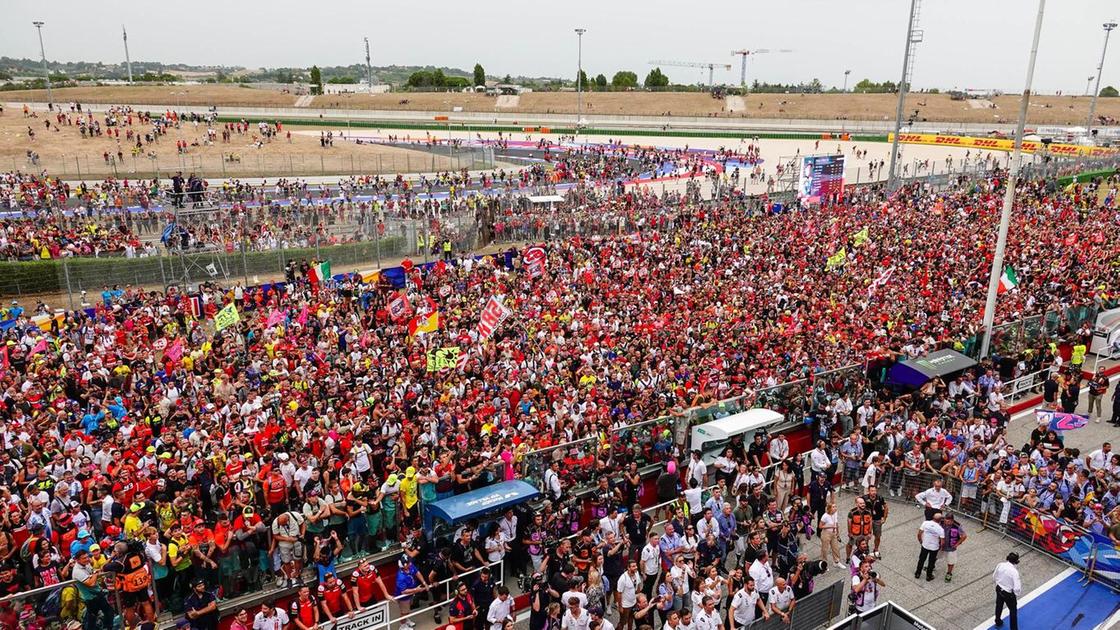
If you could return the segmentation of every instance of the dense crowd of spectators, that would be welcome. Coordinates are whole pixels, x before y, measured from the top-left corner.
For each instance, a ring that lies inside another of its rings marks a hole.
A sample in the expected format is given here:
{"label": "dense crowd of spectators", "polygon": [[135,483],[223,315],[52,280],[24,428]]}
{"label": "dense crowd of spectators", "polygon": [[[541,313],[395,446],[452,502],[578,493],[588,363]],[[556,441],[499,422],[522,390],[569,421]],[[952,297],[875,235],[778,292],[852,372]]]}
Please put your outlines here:
{"label": "dense crowd of spectators", "polygon": [[[141,290],[107,291],[92,312],[70,312],[46,332],[22,319],[6,329],[0,419],[3,518],[0,584],[6,594],[75,577],[92,627],[107,607],[106,576],[129,620],[151,618],[149,587],[163,608],[210,620],[214,596],[245,592],[270,580],[296,587],[305,568],[317,573],[319,593],[301,590],[287,615],[308,627],[380,596],[394,595],[405,611],[434,583],[512,554],[510,571],[532,573],[534,629],[601,626],[612,602],[625,626],[709,627],[726,612],[743,626],[756,616],[788,615],[820,569],[805,551],[812,530],[827,529],[833,471],[849,485],[877,486],[880,464],[889,491],[918,493],[921,483],[906,484],[907,467],[927,465],[951,478],[983,460],[985,497],[1019,496],[1012,472],[1034,463],[1038,487],[1074,473],[1058,513],[1068,516],[1073,498],[1112,496],[1118,458],[1106,451],[1084,466],[1048,434],[1017,452],[999,439],[1007,417],[999,386],[1022,362],[1052,368],[1067,401],[1079,375],[1063,368],[1055,349],[987,362],[972,383],[934,384],[905,398],[874,389],[876,366],[957,344],[978,329],[1002,187],[999,177],[943,193],[913,185],[891,196],[869,190],[837,204],[780,213],[747,213],[733,203],[695,203],[691,196],[625,194],[603,209],[629,222],[625,231],[607,236],[573,236],[545,243],[543,273],[531,273],[519,255],[441,261],[424,271],[408,262],[405,287],[292,273],[288,285],[250,288],[207,285],[195,296]],[[1000,299],[999,320],[1112,301],[1120,249],[1120,213],[1099,201],[1096,183],[1065,192],[1041,183],[1023,183],[1010,233],[1008,259],[1020,282]],[[732,445],[711,472],[663,422],[649,425],[630,443],[598,448],[612,429],[797,379],[851,363],[869,364],[870,381],[822,404],[803,401],[821,441],[807,471],[777,438],[764,446]],[[577,449],[556,449],[542,480],[550,503],[521,522],[462,527],[456,544],[434,546],[422,536],[423,508],[436,499],[524,475],[529,451],[591,437]],[[505,627],[509,594],[485,582],[447,612],[493,628]],[[635,506],[643,495],[630,464],[662,464],[657,498],[676,501],[660,531]],[[338,563],[398,544],[405,548],[392,589],[363,569],[340,576]],[[883,587],[870,573],[875,550],[858,543],[844,559],[860,592]],[[597,484],[594,527],[581,530],[567,490],[583,480]],[[514,315],[488,339],[478,329],[483,306],[498,295]],[[455,369],[427,370],[428,351],[455,345],[465,358]],[[215,333],[212,319],[229,304],[240,310],[239,321]],[[436,331],[417,334],[415,323],[438,312]]]}

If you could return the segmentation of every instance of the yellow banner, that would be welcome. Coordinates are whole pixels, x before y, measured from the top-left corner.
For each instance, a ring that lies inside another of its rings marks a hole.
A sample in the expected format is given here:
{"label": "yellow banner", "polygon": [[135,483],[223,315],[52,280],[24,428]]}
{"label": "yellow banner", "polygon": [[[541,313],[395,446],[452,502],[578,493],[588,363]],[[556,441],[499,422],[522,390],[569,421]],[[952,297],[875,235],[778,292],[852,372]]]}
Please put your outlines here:
{"label": "yellow banner", "polygon": [[[899,133],[899,142],[909,144],[920,144],[958,147],[963,148],[1011,152],[1014,148],[1014,140],[1007,138],[984,138],[931,134]],[[1120,152],[1119,148],[1051,143],[1046,149],[1051,155],[1092,157],[1114,155]],[[1035,141],[1023,141],[1022,151],[1026,153],[1035,153],[1043,150],[1045,144]],[[888,142],[892,142],[895,134],[888,134]]]}
{"label": "yellow banner", "polygon": [[427,353],[427,371],[432,372],[455,368],[461,351],[460,347],[446,347],[432,350]]}
{"label": "yellow banner", "polygon": [[240,321],[240,317],[238,312],[234,303],[230,304],[217,312],[214,319],[215,325],[215,330],[219,332],[228,327]]}

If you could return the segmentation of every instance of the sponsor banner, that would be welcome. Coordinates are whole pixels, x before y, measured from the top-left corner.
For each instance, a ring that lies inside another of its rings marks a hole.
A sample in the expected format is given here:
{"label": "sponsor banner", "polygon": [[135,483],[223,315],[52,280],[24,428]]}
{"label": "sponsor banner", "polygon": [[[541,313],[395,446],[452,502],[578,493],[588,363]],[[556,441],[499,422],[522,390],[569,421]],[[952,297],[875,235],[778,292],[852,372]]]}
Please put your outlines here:
{"label": "sponsor banner", "polygon": [[[1010,138],[986,138],[932,134],[904,133],[899,135],[899,142],[909,144],[924,144],[1009,152],[1014,149],[1014,140]],[[1080,145],[1051,143],[1046,150],[1053,155],[1093,157],[1115,155],[1120,153],[1120,149],[1111,147],[1100,147]],[[1022,151],[1026,153],[1035,153],[1044,149],[1043,143],[1035,141],[1023,141]],[[888,141],[893,141],[894,134],[888,134]]]}
{"label": "sponsor banner", "polygon": [[[339,616],[333,626],[337,630],[367,630],[378,628],[387,627],[390,621],[387,601],[381,601],[357,613],[352,617]],[[328,622],[320,625],[324,629],[332,626]]]}

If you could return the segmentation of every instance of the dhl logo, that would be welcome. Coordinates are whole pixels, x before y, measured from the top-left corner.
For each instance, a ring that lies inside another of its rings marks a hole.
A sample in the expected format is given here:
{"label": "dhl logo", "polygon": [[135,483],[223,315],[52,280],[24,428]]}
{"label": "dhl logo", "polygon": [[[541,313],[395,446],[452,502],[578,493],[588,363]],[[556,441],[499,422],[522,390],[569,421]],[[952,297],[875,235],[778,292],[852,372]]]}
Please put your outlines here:
{"label": "dhl logo", "polygon": [[[898,134],[899,142],[914,144],[926,144],[944,146],[967,147],[989,150],[1010,151],[1014,148],[1013,140],[1002,138],[978,138],[963,136],[947,136],[932,134]],[[1022,150],[1027,153],[1036,153],[1045,150],[1054,155],[1071,156],[1098,156],[1115,155],[1120,153],[1120,148],[1090,147],[1080,145],[1058,144],[1052,144],[1045,146],[1041,142],[1023,142]],[[894,139],[892,134],[888,139]]]}

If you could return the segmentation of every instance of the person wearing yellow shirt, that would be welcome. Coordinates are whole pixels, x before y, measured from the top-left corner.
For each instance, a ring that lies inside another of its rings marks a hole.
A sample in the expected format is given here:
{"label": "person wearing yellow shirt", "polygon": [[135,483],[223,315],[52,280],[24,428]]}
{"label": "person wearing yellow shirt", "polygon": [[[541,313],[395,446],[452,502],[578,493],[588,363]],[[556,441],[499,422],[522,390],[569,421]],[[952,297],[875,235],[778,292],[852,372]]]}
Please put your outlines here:
{"label": "person wearing yellow shirt", "polygon": [[400,480],[399,491],[404,511],[404,519],[416,518],[416,506],[419,500],[418,487],[418,482],[415,468],[410,466],[406,469],[404,479]]}
{"label": "person wearing yellow shirt", "polygon": [[139,517],[139,513],[141,506],[134,502],[130,507],[130,511],[126,516],[123,523],[124,527],[125,537],[132,539],[137,539],[141,537],[145,524]]}

